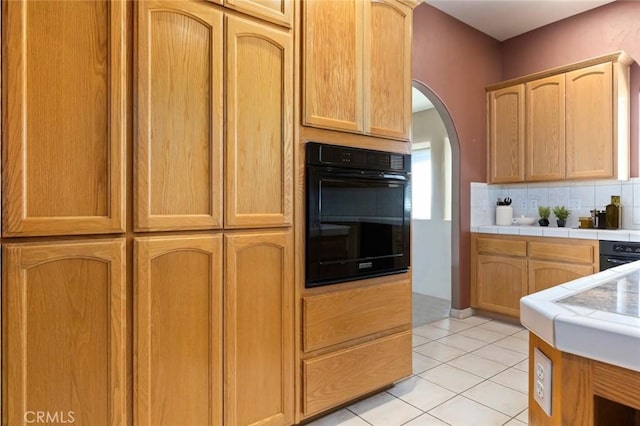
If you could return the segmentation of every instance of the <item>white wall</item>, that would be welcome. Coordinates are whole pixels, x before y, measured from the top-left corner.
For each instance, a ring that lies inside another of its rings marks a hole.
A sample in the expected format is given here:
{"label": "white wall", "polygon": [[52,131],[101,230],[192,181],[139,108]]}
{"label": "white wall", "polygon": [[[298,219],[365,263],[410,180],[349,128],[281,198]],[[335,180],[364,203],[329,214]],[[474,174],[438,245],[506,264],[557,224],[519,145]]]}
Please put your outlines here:
{"label": "white wall", "polygon": [[[445,220],[445,204],[450,201],[445,195],[445,188],[452,182],[445,171],[445,146],[448,142],[446,130],[438,112],[434,108],[413,114],[412,139],[414,143],[430,142],[431,146],[432,176],[432,208],[430,220],[414,220],[412,230],[412,256],[413,290],[416,292],[449,300],[451,299],[451,220]],[[422,183],[413,180],[414,187]]]}

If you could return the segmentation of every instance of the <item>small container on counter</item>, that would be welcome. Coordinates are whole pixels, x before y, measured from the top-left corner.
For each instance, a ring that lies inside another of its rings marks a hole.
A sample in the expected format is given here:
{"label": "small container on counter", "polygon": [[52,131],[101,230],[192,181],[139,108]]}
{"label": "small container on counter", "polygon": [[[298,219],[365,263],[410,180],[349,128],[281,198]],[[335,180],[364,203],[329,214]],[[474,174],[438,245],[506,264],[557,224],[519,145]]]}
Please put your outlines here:
{"label": "small container on counter", "polygon": [[582,229],[589,229],[593,228],[593,218],[589,216],[590,217],[579,217],[579,227]]}

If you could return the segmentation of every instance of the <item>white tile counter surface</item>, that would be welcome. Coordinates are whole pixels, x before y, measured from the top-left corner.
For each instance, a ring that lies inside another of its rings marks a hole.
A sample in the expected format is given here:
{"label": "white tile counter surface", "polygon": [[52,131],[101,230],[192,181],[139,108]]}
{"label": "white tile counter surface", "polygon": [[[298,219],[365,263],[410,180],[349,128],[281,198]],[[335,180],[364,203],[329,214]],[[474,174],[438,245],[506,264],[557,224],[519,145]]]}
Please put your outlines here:
{"label": "white tile counter surface", "polygon": [[582,278],[523,297],[520,301],[521,323],[528,329],[554,347],[562,351],[640,372],[640,260]]}
{"label": "white tile counter surface", "polygon": [[481,233],[511,235],[536,236],[541,236],[563,238],[573,238],[599,240],[640,242],[640,230],[630,230],[626,229],[616,230],[591,229],[548,227],[541,227],[537,225],[527,226],[518,226],[514,225],[508,226],[487,225],[483,226],[472,226],[470,230],[474,233]]}

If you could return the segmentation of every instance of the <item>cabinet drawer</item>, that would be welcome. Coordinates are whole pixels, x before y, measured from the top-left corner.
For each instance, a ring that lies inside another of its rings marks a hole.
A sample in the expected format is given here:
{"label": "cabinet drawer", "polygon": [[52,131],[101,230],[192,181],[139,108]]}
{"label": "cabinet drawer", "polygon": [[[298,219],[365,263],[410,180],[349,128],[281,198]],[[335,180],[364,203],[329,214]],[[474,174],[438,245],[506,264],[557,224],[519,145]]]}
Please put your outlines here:
{"label": "cabinet drawer", "polygon": [[490,238],[477,238],[477,252],[480,253],[497,254],[513,256],[526,256],[526,240],[518,240]]}
{"label": "cabinet drawer", "polygon": [[303,361],[303,387],[304,391],[303,408],[305,416],[314,414],[345,402],[392,383],[411,374],[412,370],[411,331],[407,331],[323,356]]}
{"label": "cabinet drawer", "polygon": [[306,352],[322,348],[404,325],[411,326],[411,286],[409,281],[402,282],[336,292],[303,298],[304,349]]}
{"label": "cabinet drawer", "polygon": [[543,242],[531,241],[529,244],[529,258],[548,259],[555,261],[564,261],[586,263],[593,263],[596,251],[596,242],[576,243],[578,242],[567,243]]}

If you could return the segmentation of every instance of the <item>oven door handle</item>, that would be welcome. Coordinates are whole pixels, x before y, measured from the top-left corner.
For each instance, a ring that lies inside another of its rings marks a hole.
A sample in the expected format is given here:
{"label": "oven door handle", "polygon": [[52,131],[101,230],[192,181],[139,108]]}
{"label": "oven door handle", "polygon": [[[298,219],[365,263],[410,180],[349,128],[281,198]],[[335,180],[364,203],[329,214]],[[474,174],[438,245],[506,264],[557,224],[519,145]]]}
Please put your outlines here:
{"label": "oven door handle", "polygon": [[636,260],[623,259],[625,260],[613,258],[608,258],[606,259],[607,263],[608,263],[620,265],[634,262]]}
{"label": "oven door handle", "polygon": [[369,171],[348,171],[332,169],[327,169],[323,174],[324,176],[332,178],[363,178],[370,179],[393,180],[401,181],[405,182],[408,181],[408,177],[403,174],[392,174],[383,172]]}

